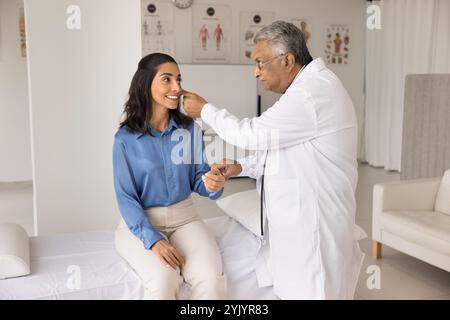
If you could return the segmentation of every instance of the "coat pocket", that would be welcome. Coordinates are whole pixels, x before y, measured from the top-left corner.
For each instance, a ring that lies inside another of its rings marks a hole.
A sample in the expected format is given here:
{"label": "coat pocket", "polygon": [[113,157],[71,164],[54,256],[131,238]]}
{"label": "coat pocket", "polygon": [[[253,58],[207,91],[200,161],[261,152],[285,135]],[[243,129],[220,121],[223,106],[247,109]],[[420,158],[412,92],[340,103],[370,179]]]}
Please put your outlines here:
{"label": "coat pocket", "polygon": [[266,212],[269,220],[274,227],[278,226],[282,226],[287,229],[291,226],[295,226],[297,222],[299,222],[301,217],[300,184],[298,179],[290,178],[273,178],[265,184]]}

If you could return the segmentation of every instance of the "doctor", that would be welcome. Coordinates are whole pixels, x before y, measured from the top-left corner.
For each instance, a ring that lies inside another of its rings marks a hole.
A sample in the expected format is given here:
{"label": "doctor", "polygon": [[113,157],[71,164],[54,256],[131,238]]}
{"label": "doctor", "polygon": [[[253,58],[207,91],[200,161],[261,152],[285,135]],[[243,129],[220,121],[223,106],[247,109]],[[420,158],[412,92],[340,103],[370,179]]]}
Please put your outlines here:
{"label": "doctor", "polygon": [[[189,116],[200,117],[227,142],[242,148],[256,151],[255,155],[241,160],[234,164],[216,164],[228,178],[233,175],[249,175],[258,178],[258,191],[262,184],[265,212],[268,223],[270,250],[269,263],[275,294],[283,299],[352,299],[363,257],[358,244],[353,238],[353,228],[355,221],[355,191],[357,183],[357,126],[353,104],[347,92],[335,74],[327,68],[321,58],[313,60],[306,46],[304,36],[294,24],[277,21],[259,31],[255,38],[256,47],[253,56],[255,63],[255,77],[259,79],[264,89],[283,94],[277,102],[259,117],[239,120],[224,109],[218,109],[196,94],[185,92],[184,107]],[[208,173],[205,183],[214,188],[216,176]]]}

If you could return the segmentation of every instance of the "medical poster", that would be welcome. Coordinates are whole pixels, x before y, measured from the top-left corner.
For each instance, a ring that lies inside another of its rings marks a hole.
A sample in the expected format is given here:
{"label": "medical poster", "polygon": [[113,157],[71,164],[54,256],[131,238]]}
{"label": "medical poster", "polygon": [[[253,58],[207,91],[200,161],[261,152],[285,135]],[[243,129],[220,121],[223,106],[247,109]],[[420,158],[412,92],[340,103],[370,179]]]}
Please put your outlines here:
{"label": "medical poster", "polygon": [[25,23],[24,9],[25,8],[21,7],[19,9],[19,19],[18,24],[19,28],[20,44],[20,50],[22,58],[27,56],[26,40]]}
{"label": "medical poster", "polygon": [[224,5],[215,5],[201,4],[193,6],[193,62],[210,63],[225,63],[230,60],[231,50],[231,7]]}
{"label": "medical poster", "polygon": [[326,32],[325,55],[328,64],[343,65],[347,65],[349,60],[350,46],[350,26],[346,24],[331,24],[327,26]]}
{"label": "medical poster", "polygon": [[241,12],[240,17],[240,62],[246,64],[254,63],[251,58],[255,47],[254,38],[256,34],[259,30],[273,22],[275,18],[275,12]]}
{"label": "medical poster", "polygon": [[141,0],[141,10],[142,16],[141,20],[142,26],[141,25],[142,45],[142,55],[144,56],[150,53],[159,52],[168,54],[174,56],[174,36],[173,13],[173,6],[169,3],[156,2],[147,0]]}
{"label": "medical poster", "polygon": [[2,45],[2,36],[1,21],[1,16],[0,19],[0,61],[2,61],[2,52],[3,48]]}
{"label": "medical poster", "polygon": [[290,19],[290,22],[297,26],[303,34],[308,48],[310,48],[312,39],[311,23],[310,22],[308,19],[294,18]]}

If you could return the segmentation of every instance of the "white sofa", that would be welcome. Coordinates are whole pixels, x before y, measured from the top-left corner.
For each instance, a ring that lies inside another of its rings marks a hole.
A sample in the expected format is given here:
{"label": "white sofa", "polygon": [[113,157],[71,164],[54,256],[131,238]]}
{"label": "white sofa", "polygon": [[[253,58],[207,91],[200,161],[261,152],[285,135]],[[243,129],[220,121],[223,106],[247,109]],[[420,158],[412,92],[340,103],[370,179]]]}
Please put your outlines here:
{"label": "white sofa", "polygon": [[412,180],[375,184],[373,191],[373,224],[372,228],[373,250],[373,257],[377,259],[381,258],[382,243],[412,256],[450,272],[450,170],[446,170],[444,177],[438,178]]}

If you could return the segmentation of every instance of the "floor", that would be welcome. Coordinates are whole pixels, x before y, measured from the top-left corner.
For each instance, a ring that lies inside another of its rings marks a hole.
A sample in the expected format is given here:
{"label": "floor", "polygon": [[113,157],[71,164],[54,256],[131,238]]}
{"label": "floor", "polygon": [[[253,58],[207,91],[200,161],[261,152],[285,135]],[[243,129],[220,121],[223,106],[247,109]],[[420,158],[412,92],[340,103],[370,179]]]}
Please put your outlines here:
{"label": "floor", "polygon": [[[400,180],[399,174],[395,172],[390,172],[365,165],[359,165],[359,180],[356,195],[358,207],[356,219],[356,223],[365,230],[369,237],[360,241],[361,249],[366,255],[361,272],[355,298],[360,300],[373,299],[439,299],[450,300],[450,273],[385,246],[383,246],[383,257],[380,261],[371,258],[371,221],[372,189],[374,184],[380,182]],[[34,234],[32,212],[32,185],[29,181],[19,183],[0,183],[0,211],[2,215],[2,220],[20,223],[25,227],[29,234]],[[224,214],[213,201],[194,195],[194,201],[200,215],[206,218]],[[229,181],[226,186],[224,196],[241,191],[255,188],[254,180],[246,178],[237,178]],[[374,270],[380,274],[380,288],[370,289],[368,285],[373,277]]]}

